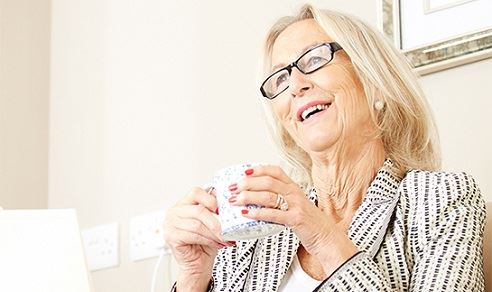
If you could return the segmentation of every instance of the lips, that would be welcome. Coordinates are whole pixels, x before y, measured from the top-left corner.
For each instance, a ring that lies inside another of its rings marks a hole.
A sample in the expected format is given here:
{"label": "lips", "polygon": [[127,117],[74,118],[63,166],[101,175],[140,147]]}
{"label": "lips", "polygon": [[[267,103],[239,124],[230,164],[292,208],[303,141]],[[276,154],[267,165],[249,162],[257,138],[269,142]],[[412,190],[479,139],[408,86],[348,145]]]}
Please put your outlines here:
{"label": "lips", "polygon": [[329,108],[331,104],[331,102],[323,101],[313,101],[306,104],[300,108],[297,112],[297,120],[301,122],[305,121],[305,120],[310,118],[312,115],[325,110]]}

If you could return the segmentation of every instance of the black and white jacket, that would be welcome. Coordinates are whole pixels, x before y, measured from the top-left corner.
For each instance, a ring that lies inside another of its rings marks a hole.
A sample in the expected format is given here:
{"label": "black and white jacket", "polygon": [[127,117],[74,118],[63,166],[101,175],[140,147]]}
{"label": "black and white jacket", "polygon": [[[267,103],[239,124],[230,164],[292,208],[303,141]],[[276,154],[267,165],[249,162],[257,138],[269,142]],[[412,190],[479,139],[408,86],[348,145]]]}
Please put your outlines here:
{"label": "black and white jacket", "polygon": [[[361,252],[349,260],[319,285],[315,291],[483,291],[484,287],[482,255],[483,233],[486,213],[485,204],[479,190],[472,177],[464,173],[434,172],[415,170],[409,171],[401,181],[389,172],[392,163],[387,160],[375,177],[354,217],[349,229],[349,237]],[[238,241],[237,246],[220,249],[215,261],[213,273],[214,281],[210,291],[276,291],[290,266],[299,246],[299,240],[291,230],[287,229],[277,235],[251,241]],[[316,200],[316,195],[313,190],[309,195],[312,200]]]}

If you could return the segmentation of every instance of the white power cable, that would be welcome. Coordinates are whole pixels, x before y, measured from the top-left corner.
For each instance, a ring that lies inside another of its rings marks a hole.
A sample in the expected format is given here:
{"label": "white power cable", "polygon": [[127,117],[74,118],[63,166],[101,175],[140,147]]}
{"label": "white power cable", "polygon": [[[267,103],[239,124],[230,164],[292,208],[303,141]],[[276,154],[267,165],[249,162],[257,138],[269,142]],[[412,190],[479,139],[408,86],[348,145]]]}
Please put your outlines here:
{"label": "white power cable", "polygon": [[165,248],[162,248],[156,263],[154,269],[152,277],[151,286],[151,292],[155,292],[156,286],[157,277],[160,265],[164,256],[166,253],[166,252]]}

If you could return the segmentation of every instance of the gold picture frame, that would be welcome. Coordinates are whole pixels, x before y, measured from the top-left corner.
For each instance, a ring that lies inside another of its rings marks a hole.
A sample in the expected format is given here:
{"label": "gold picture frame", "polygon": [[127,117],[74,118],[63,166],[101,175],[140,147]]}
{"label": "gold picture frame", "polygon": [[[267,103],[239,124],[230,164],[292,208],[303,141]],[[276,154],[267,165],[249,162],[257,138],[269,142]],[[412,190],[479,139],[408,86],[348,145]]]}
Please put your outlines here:
{"label": "gold picture frame", "polygon": [[[492,27],[478,31],[453,37],[445,40],[437,41],[431,44],[407,50],[402,50],[418,73],[423,75],[446,69],[468,63],[492,57]],[[393,41],[397,48],[402,49],[401,43],[400,18],[401,13],[399,0],[380,0],[380,8],[381,16],[379,21],[379,25],[385,35]]]}

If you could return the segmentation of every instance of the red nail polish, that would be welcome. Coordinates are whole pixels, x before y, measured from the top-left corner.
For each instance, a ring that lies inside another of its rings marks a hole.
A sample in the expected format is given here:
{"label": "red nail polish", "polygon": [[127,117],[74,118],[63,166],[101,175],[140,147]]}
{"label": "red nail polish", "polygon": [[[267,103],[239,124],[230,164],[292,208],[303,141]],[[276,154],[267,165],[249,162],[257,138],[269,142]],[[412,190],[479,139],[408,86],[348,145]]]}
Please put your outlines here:
{"label": "red nail polish", "polygon": [[246,171],[245,169],[245,174],[248,176],[253,174],[254,170],[252,169],[247,169]]}
{"label": "red nail polish", "polygon": [[219,215],[219,210],[218,207],[215,211],[216,214]]}
{"label": "red nail polish", "polygon": [[249,210],[245,209],[241,210],[241,213],[244,214],[248,214],[249,212]]}
{"label": "red nail polish", "polygon": [[235,203],[237,201],[237,197],[236,196],[232,196],[228,199],[229,203]]}
{"label": "red nail polish", "polygon": [[238,188],[236,183],[233,184],[229,186],[229,190],[232,192],[236,191],[237,189]]}
{"label": "red nail polish", "polygon": [[236,241],[227,241],[228,245],[233,246],[235,246],[236,245]]}

